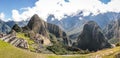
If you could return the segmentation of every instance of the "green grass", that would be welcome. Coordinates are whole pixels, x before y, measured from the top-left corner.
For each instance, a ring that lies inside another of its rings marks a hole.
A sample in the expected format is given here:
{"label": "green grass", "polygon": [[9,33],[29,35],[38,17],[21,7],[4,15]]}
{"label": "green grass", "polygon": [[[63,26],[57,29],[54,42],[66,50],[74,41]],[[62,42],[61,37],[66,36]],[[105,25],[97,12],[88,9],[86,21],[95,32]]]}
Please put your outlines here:
{"label": "green grass", "polygon": [[39,54],[39,55],[35,53],[33,53],[29,51],[23,50],[13,46],[8,43],[4,42],[0,40],[0,58],[37,58],[38,56],[42,58],[43,56]]}
{"label": "green grass", "polygon": [[78,58],[81,56],[64,56],[51,54],[40,54],[31,52],[27,50],[20,49],[11,45],[8,43],[4,42],[0,40],[0,58],[69,58],[67,57],[72,58]]}
{"label": "green grass", "polygon": [[[102,58],[114,58],[116,53],[119,52],[120,52],[120,46],[118,47],[112,48],[103,50],[93,53],[91,53],[91,55],[96,56],[97,55],[102,56]],[[104,55],[105,56],[103,56],[103,55]]]}
{"label": "green grass", "polygon": [[25,36],[25,33],[22,33],[20,32],[15,35],[19,38],[21,38],[27,40],[28,44],[29,44],[29,48],[27,48],[31,51],[35,51],[35,48],[31,45],[35,43],[34,41],[29,38],[30,37]]}
{"label": "green grass", "polygon": [[[102,57],[103,58],[114,58],[116,53],[120,52],[120,46],[113,48],[101,50],[100,51],[88,54],[83,54],[71,55],[67,55],[61,56],[63,55],[48,54],[44,54],[34,53],[27,50],[21,49],[18,48],[13,46],[8,43],[4,42],[0,40],[0,58],[90,58],[90,57],[94,58],[98,55]],[[35,43],[33,41],[28,38],[30,37],[26,37],[24,33],[17,33],[17,37],[22,38],[28,41],[29,44]],[[29,48],[34,50],[34,48],[30,46],[31,47]],[[101,56],[104,54],[107,54],[108,52],[108,55]],[[112,51],[112,53],[109,52]]]}
{"label": "green grass", "polygon": [[11,45],[8,43],[4,42],[0,40],[0,58],[90,58],[92,55],[92,58],[93,58],[97,55],[99,55],[104,54],[108,52],[113,51],[113,53],[109,53],[109,54],[102,57],[103,58],[114,58],[115,53],[120,52],[120,47],[119,47],[108,49],[103,50],[96,52],[88,54],[84,54],[72,55],[62,55],[48,54],[41,54],[37,53],[39,54],[31,52],[27,50],[20,49]]}
{"label": "green grass", "polygon": [[[104,50],[101,50],[97,52],[91,53],[90,54],[79,54],[75,56],[74,55],[71,56],[72,55],[68,56],[67,54],[66,56],[61,56],[61,55],[45,55],[46,56],[46,58],[89,58],[89,57],[92,57],[95,58],[96,56],[99,56],[103,58],[114,58],[116,53],[120,52],[120,47],[119,46],[114,48],[110,48],[110,49],[104,49]],[[34,48],[30,45],[34,43],[34,41],[31,40],[31,41],[29,37],[26,37],[24,33],[17,33],[17,37],[22,38],[28,41],[29,44],[29,49],[34,51]],[[115,44],[118,40],[115,40],[114,39],[110,41],[112,43]],[[108,53],[108,55],[105,55],[106,54]],[[109,52],[111,51],[112,53]],[[54,41],[53,41],[55,43]],[[51,35],[52,36],[52,35]],[[53,39],[52,39],[53,40]],[[56,40],[55,41],[56,41]],[[104,56],[103,55],[104,55]]]}
{"label": "green grass", "polygon": [[30,38],[26,36],[25,37],[25,33],[22,33],[20,32],[16,34],[18,38],[20,38],[24,39],[28,41],[28,44],[33,44],[35,42],[32,40],[30,40]]}

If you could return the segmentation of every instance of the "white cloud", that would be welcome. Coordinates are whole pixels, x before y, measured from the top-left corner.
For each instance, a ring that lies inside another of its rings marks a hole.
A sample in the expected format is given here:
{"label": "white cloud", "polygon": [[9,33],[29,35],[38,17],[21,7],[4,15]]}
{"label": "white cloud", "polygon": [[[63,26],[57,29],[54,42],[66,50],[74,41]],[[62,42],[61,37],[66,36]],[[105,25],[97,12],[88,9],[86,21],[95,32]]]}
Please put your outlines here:
{"label": "white cloud", "polygon": [[5,15],[4,13],[0,13],[0,20],[5,21],[7,21],[11,20],[13,19],[9,18],[6,20]]}
{"label": "white cloud", "polygon": [[12,18],[16,21],[20,21],[21,20],[20,17],[19,12],[16,10],[12,10]]}
{"label": "white cloud", "polygon": [[3,20],[4,20],[5,16],[4,13],[0,13],[0,19]]}
{"label": "white cloud", "polygon": [[54,14],[55,16],[55,18],[59,19],[59,20],[64,17],[65,14],[70,15],[79,11],[84,11],[83,14],[85,16],[89,15],[90,13],[94,13],[92,14],[96,15],[100,13],[111,12],[120,12],[120,8],[119,4],[120,6],[119,0],[110,0],[112,1],[107,4],[105,4],[101,2],[98,0],[69,0],[70,2],[68,3],[67,1],[67,3],[63,0],[40,0],[36,2],[34,7],[30,8],[31,7],[21,8],[21,10],[26,10],[21,14],[20,15],[18,10],[13,10],[12,12],[13,16],[12,16],[15,21],[26,20],[24,19],[30,18],[33,14],[37,14],[42,18],[45,20],[46,20],[47,16],[50,14]]}

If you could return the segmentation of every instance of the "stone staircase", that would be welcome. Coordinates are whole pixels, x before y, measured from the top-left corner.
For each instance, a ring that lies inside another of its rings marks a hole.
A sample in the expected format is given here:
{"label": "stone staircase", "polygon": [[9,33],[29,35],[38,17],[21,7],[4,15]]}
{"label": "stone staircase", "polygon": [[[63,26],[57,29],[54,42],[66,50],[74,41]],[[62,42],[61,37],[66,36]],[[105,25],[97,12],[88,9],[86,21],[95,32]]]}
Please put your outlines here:
{"label": "stone staircase", "polygon": [[16,35],[11,34],[7,34],[9,35],[6,35],[1,38],[0,39],[1,40],[2,40],[9,43],[14,46],[26,49],[28,48],[28,44],[27,41],[21,38],[17,38]]}

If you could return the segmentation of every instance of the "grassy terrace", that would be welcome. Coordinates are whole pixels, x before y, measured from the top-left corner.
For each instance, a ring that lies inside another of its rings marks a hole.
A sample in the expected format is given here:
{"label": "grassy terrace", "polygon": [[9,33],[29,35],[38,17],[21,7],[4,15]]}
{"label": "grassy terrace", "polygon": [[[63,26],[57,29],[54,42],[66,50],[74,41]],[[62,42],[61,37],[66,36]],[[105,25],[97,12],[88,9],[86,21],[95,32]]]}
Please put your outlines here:
{"label": "grassy terrace", "polygon": [[29,50],[34,51],[35,51],[35,48],[31,45],[35,43],[34,42],[33,40],[30,40],[30,38],[26,36],[25,37],[25,33],[22,33],[20,32],[15,35],[19,38],[25,39],[28,43],[29,45]]}
{"label": "grassy terrace", "polygon": [[102,58],[114,58],[114,54],[118,52],[119,50],[120,52],[120,47],[118,47],[110,49],[103,50],[93,53],[81,55],[61,55],[47,54],[39,54],[35,53],[25,50],[17,48],[7,43],[0,40],[0,58],[93,58],[102,56]]}
{"label": "grassy terrace", "polygon": [[34,53],[24,50],[17,48],[7,43],[0,40],[0,58],[36,58],[41,57],[39,58],[43,57],[43,56],[39,54],[39,55],[35,53]]}
{"label": "grassy terrace", "polygon": [[32,40],[30,40],[30,38],[24,35],[26,34],[20,32],[16,34],[18,38],[20,38],[24,39],[28,41],[28,44],[33,44],[35,42]]}
{"label": "grassy terrace", "polygon": [[[115,56],[114,55],[119,52],[120,52],[120,47],[110,48],[112,49],[106,49],[96,52],[88,54],[80,54],[76,55],[78,54],[74,55],[61,55],[47,54],[41,54],[30,52],[31,51],[21,49],[13,46],[7,43],[0,40],[0,58],[94,58],[98,57],[107,58],[114,58]],[[24,33],[17,33],[17,37],[22,38],[26,40],[27,40],[29,45],[33,44],[34,42],[27,37],[26,37]],[[29,49],[31,50],[35,48],[31,47]]]}

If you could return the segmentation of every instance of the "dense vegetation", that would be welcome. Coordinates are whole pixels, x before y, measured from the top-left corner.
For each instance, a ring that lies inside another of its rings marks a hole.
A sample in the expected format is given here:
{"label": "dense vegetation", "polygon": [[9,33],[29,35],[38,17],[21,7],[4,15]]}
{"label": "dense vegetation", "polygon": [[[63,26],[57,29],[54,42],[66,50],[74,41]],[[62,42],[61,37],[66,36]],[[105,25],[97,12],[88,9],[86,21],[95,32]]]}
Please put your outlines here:
{"label": "dense vegetation", "polygon": [[16,24],[15,24],[12,29],[16,31],[17,32],[21,32],[22,31],[21,27],[20,27]]}
{"label": "dense vegetation", "polygon": [[[47,49],[58,55],[72,54],[87,54],[91,51],[87,50],[82,50],[78,48],[66,46],[59,40],[61,38],[57,38],[52,34],[50,32],[49,36],[50,34],[50,41],[54,44],[52,46],[48,46]],[[58,40],[57,41],[57,39],[58,39]]]}

